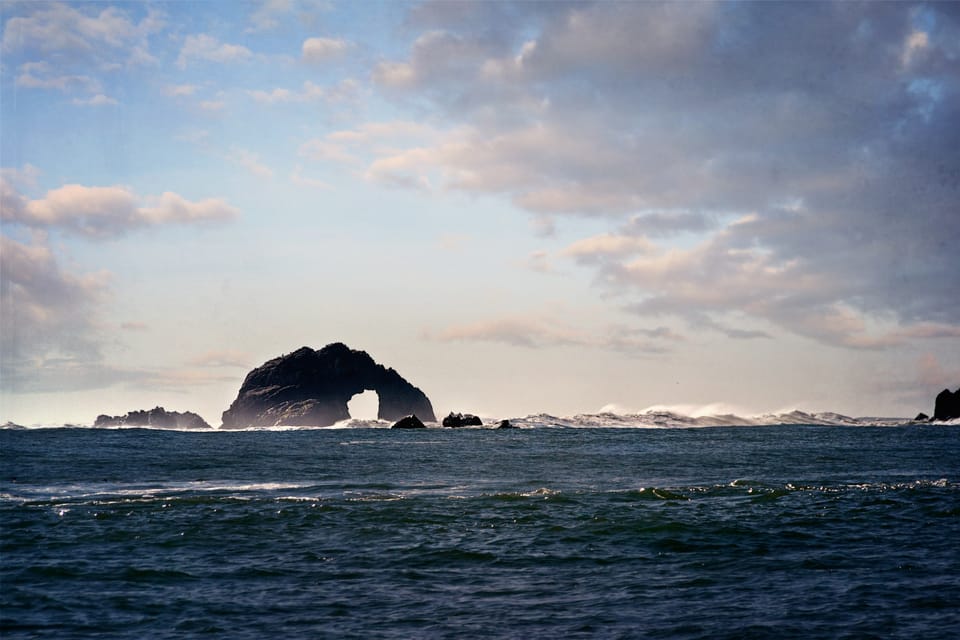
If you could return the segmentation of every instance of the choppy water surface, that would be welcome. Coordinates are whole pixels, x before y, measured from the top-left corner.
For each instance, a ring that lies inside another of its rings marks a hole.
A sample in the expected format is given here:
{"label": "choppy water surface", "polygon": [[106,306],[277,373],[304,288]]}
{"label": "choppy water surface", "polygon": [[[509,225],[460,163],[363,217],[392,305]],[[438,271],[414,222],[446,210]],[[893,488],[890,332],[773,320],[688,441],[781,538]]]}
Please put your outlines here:
{"label": "choppy water surface", "polygon": [[958,638],[960,630],[960,426],[854,427],[792,425],[685,429],[543,428],[499,431],[354,429],[204,433],[140,430],[45,429],[0,431],[0,631],[3,638],[353,637],[358,638],[462,637],[809,638]]}

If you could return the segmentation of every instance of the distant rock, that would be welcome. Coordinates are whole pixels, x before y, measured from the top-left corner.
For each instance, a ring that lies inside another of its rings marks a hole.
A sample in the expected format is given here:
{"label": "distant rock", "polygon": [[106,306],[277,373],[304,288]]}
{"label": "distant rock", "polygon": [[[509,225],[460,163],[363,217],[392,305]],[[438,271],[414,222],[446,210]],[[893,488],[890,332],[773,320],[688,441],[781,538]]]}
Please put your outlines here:
{"label": "distant rock", "polygon": [[395,420],[414,413],[430,423],[436,421],[431,403],[422,391],[405,380],[393,369],[377,364],[365,351],[353,350],[341,343],[334,343],[317,350],[305,347],[271,360],[250,372],[246,377],[235,400],[222,416],[222,428],[231,429],[253,426],[328,426],[349,418],[348,403],[353,396],[366,390],[376,391],[379,397],[378,419]]}
{"label": "distant rock", "polygon": [[519,428],[514,425],[508,420],[502,420],[497,424],[496,429],[514,429]]}
{"label": "distant rock", "polygon": [[960,387],[956,392],[952,392],[948,389],[945,389],[936,396],[935,405],[935,409],[933,419],[939,421],[951,420],[956,418],[960,418]]}
{"label": "distant rock", "polygon": [[452,412],[442,420],[442,427],[457,428],[467,426],[482,426],[482,420],[475,415],[469,414],[455,413]]}
{"label": "distant rock", "polygon": [[924,413],[920,412],[914,419],[914,422],[922,422],[929,421],[930,419],[928,415]]}
{"label": "distant rock", "polygon": [[12,429],[19,430],[26,429],[26,427],[22,425],[17,424],[11,421],[7,421],[0,429]]}
{"label": "distant rock", "polygon": [[197,413],[168,411],[161,407],[156,407],[148,411],[142,410],[130,412],[123,416],[115,416],[99,415],[94,422],[94,427],[139,426],[145,426],[161,428],[196,429],[207,429],[212,428]]}
{"label": "distant rock", "polygon": [[402,418],[391,426],[392,429],[411,429],[426,428],[422,421],[415,415],[409,415]]}

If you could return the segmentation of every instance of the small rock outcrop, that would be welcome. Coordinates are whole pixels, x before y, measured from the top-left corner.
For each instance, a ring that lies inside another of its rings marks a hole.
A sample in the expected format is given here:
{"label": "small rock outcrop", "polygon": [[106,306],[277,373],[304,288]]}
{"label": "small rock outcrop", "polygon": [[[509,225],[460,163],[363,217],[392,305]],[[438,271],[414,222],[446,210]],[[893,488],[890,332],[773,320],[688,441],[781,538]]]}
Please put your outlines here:
{"label": "small rock outcrop", "polygon": [[922,412],[921,412],[914,418],[914,422],[922,422],[929,421],[930,419],[928,415]]}
{"label": "small rock outcrop", "polygon": [[475,415],[469,414],[455,413],[452,412],[442,420],[442,427],[457,428],[467,426],[482,426],[482,420]]}
{"label": "small rock outcrop", "polygon": [[186,412],[167,411],[162,407],[156,407],[148,411],[144,410],[132,411],[123,416],[116,416],[98,415],[94,423],[94,427],[145,426],[160,428],[199,429],[210,429],[210,425],[196,413]]}
{"label": "small rock outcrop", "polygon": [[402,418],[391,426],[392,429],[411,429],[426,428],[422,421],[415,415],[409,415]]}
{"label": "small rock outcrop", "polygon": [[936,396],[933,420],[944,421],[960,418],[960,388],[955,392],[951,392],[949,389],[945,389]]}
{"label": "small rock outcrop", "polygon": [[332,343],[318,350],[305,347],[267,362],[250,372],[246,377],[235,400],[222,416],[222,428],[229,429],[257,426],[328,426],[349,418],[348,403],[353,396],[366,390],[376,391],[379,397],[378,419],[395,420],[415,413],[431,423],[436,421],[430,401],[422,391],[405,380],[393,369],[378,364],[365,351],[353,350],[341,343]]}
{"label": "small rock outcrop", "polygon": [[496,429],[514,429],[519,428],[514,425],[508,420],[502,420],[497,424]]}

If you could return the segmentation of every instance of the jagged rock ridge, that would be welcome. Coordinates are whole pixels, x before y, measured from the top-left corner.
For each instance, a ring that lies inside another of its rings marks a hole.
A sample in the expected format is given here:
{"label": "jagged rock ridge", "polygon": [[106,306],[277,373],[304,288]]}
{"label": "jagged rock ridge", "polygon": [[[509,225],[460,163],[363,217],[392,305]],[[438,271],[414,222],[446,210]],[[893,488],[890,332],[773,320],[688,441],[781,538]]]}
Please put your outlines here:
{"label": "jagged rock ridge", "polygon": [[305,347],[271,360],[250,372],[243,383],[237,397],[222,417],[222,428],[242,428],[250,426],[327,426],[350,418],[347,404],[353,396],[366,390],[375,390],[379,397],[378,419],[394,421],[411,414],[425,421],[436,422],[430,401],[422,391],[405,380],[395,370],[376,363],[366,352],[352,349],[341,343],[332,343],[318,350]]}
{"label": "jagged rock ridge", "polygon": [[196,413],[186,412],[167,411],[162,407],[156,407],[148,411],[144,410],[132,411],[123,416],[98,415],[94,423],[94,427],[137,426],[146,426],[158,428],[193,429],[209,429],[210,425]]}

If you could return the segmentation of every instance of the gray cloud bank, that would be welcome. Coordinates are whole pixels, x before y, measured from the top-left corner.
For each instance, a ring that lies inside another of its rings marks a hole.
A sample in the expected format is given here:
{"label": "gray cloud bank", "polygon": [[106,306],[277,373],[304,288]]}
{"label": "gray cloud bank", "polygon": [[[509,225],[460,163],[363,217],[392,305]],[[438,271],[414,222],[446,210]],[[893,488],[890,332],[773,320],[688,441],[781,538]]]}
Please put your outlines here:
{"label": "gray cloud bank", "polygon": [[[408,25],[419,33],[404,59],[381,61],[373,78],[384,93],[439,114],[433,122],[446,133],[423,144],[378,154],[367,176],[391,185],[421,185],[508,196],[517,206],[539,216],[587,215],[610,219],[612,232],[579,242],[564,254],[596,271],[598,285],[626,298],[625,308],[644,316],[671,315],[720,328],[733,337],[764,337],[767,332],[724,329],[720,321],[746,318],[843,348],[882,348],[918,338],[957,337],[960,304],[957,287],[960,263],[960,5],[947,3],[428,3],[411,10]],[[690,240],[681,244],[663,242],[681,235]]]}

